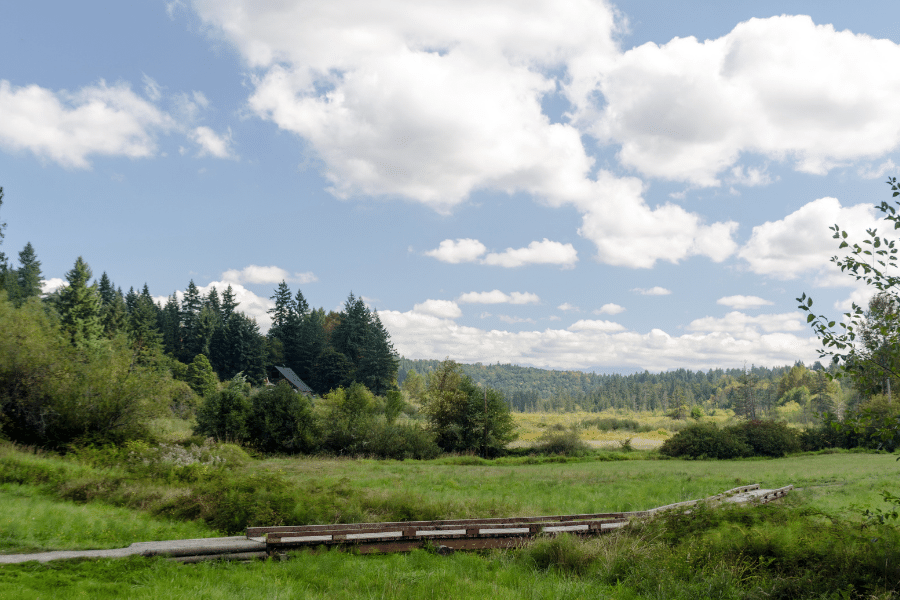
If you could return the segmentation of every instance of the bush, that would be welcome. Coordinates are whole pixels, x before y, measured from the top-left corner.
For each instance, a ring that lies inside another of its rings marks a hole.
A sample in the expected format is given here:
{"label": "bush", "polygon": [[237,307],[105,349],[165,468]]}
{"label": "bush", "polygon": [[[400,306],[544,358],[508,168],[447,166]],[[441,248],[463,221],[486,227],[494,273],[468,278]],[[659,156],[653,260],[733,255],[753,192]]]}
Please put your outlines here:
{"label": "bush", "polygon": [[720,429],[713,423],[694,423],[686,427],[665,441],[659,451],[666,456],[699,458],[728,459],[746,456],[751,453],[751,449],[740,436],[736,436],[731,432]]}
{"label": "bush", "polygon": [[442,452],[436,443],[433,433],[414,423],[392,423],[386,420],[376,421],[371,431],[371,440],[369,444],[371,455],[380,458],[385,458],[401,460],[406,459],[416,459],[425,460],[437,457]]}
{"label": "bush", "polygon": [[193,431],[198,434],[211,437],[217,440],[238,443],[245,441],[249,435],[248,422],[251,416],[252,406],[249,399],[238,389],[234,386],[230,386],[206,398],[197,410],[196,418],[197,424]]}
{"label": "bush", "polygon": [[577,428],[573,427],[568,429],[558,424],[553,426],[542,434],[537,443],[532,450],[541,454],[554,454],[568,456],[582,456],[590,452],[590,448],[588,444],[580,439]]}
{"label": "bush", "polygon": [[253,396],[251,409],[248,421],[250,439],[253,445],[266,452],[307,453],[315,451],[318,447],[318,433],[310,402],[308,398],[294,391],[286,381],[280,381],[277,386],[265,390]]}
{"label": "bush", "polygon": [[125,339],[101,340],[81,348],[73,347],[37,301],[27,301],[18,309],[5,300],[5,293],[0,292],[0,426],[5,437],[20,443],[58,449],[73,445],[121,443],[150,436],[147,425],[152,417],[162,414],[167,409],[173,383],[167,371],[154,369],[152,365],[133,364],[131,348]]}
{"label": "bush", "polygon": [[751,455],[757,456],[782,457],[789,453],[799,452],[802,448],[799,433],[795,430],[788,427],[785,423],[775,422],[770,420],[766,421],[755,420],[725,428],[728,432],[733,433],[735,437],[739,437],[751,450]]}

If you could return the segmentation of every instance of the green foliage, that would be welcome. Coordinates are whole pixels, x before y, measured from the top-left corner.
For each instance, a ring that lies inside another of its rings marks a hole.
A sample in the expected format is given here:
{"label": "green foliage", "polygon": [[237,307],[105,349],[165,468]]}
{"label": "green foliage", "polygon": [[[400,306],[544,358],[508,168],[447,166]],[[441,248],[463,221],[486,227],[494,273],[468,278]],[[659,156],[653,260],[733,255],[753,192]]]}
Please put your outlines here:
{"label": "green foliage", "polygon": [[233,379],[228,386],[216,393],[206,397],[197,410],[195,433],[211,437],[220,441],[240,443],[246,440],[249,435],[249,423],[252,409],[252,405],[243,388],[243,380]]}
{"label": "green foliage", "polygon": [[207,357],[202,354],[198,354],[194,358],[190,365],[188,366],[185,380],[194,392],[202,398],[208,397],[216,393],[218,386],[218,380]]}
{"label": "green foliage", "polygon": [[801,448],[799,433],[784,423],[772,421],[748,421],[729,427],[725,427],[725,431],[732,434],[744,442],[750,449],[750,456],[782,457],[790,453],[800,452]]}
{"label": "green foliage", "polygon": [[62,328],[73,345],[80,348],[90,346],[102,336],[103,328],[100,319],[100,298],[96,284],[88,285],[92,273],[87,263],[79,255],[72,270],[66,273],[66,279],[68,283],[60,292],[59,307]]}
{"label": "green foliage", "polygon": [[660,449],[660,453],[667,456],[676,457],[723,459],[739,458],[750,454],[751,449],[741,437],[732,435],[729,431],[720,428],[714,423],[695,423],[686,427],[670,438],[666,439]]}
{"label": "green foliage", "polygon": [[338,388],[322,397],[317,406],[322,426],[322,448],[332,453],[357,455],[370,453],[370,430],[379,408],[374,395],[361,384],[355,383],[348,388]]}
{"label": "green foliage", "polygon": [[780,457],[787,454],[800,451],[802,447],[799,433],[785,424],[772,421],[747,421],[720,429],[715,423],[695,423],[686,427],[664,442],[659,451],[664,455],[674,457],[706,458],[713,459],[728,459],[751,456]]}
{"label": "green foliage", "polygon": [[551,454],[567,456],[582,456],[590,452],[590,448],[588,444],[580,439],[577,427],[566,428],[559,424],[549,427],[538,439],[537,442],[533,447],[533,451],[543,454]]}
{"label": "green foliage", "polygon": [[286,381],[280,381],[278,385],[262,391],[252,397],[252,408],[248,424],[251,443],[261,450],[268,452],[284,452],[289,453],[304,452],[308,453],[316,450],[318,446],[318,427],[314,420],[311,404],[306,396],[296,393]]}
{"label": "green foliage", "polygon": [[448,359],[443,362],[438,370],[429,374],[426,402],[423,409],[439,446],[446,452],[464,452],[479,451],[482,457],[495,456],[501,453],[507,444],[516,438],[515,427],[507,404],[497,391],[477,388],[469,377],[464,374],[459,364]]}
{"label": "green foliage", "polygon": [[17,308],[0,297],[0,407],[2,432],[10,439],[39,446],[60,447],[73,443],[117,443],[146,436],[149,419],[165,410],[173,383],[167,373],[132,363],[132,351],[121,338],[79,347],[70,345],[70,332],[61,332],[38,304],[26,303]]}

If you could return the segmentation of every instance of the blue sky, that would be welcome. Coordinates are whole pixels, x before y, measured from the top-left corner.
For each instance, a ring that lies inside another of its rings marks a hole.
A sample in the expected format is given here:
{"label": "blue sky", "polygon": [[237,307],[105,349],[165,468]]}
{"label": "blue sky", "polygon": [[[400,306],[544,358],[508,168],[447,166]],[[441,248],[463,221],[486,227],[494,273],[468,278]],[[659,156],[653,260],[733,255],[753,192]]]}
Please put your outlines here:
{"label": "blue sky", "polygon": [[314,305],[337,310],[352,290],[378,311],[403,356],[598,370],[731,367],[815,361],[817,345],[793,299],[806,291],[827,314],[840,315],[851,299],[864,302],[867,292],[829,267],[835,247],[827,225],[837,222],[859,232],[878,223],[873,205],[890,197],[885,181],[899,165],[900,4],[883,2],[642,2],[386,1],[272,2],[242,0],[147,2],[30,2],[4,6],[0,20],[0,182],[6,194],[0,218],[9,224],[3,250],[13,257],[30,240],[52,288],[80,255],[124,289],[146,283],[159,298],[195,284],[236,287],[243,309],[267,329],[268,298],[283,277]]}

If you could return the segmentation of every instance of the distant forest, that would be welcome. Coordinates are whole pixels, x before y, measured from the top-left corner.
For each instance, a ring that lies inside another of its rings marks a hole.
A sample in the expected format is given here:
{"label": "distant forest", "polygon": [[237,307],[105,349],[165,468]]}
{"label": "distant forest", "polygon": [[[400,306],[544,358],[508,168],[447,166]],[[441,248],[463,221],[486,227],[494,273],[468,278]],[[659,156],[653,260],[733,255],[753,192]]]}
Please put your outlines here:
{"label": "distant forest", "polygon": [[[834,410],[843,392],[837,384],[829,379],[823,366],[817,362],[809,369],[799,362],[794,365],[770,368],[753,366],[743,369],[711,369],[707,371],[680,369],[659,373],[642,372],[628,375],[587,373],[579,371],[560,371],[504,364],[485,365],[480,363],[462,365],[463,371],[477,384],[501,391],[514,410],[522,412],[549,411],[598,411],[611,408],[641,411],[669,411],[684,407],[700,406],[707,410],[731,409],[743,414],[768,412],[774,407],[792,400],[800,404],[809,403],[821,410]],[[397,380],[401,385],[412,370],[423,376],[436,369],[440,360],[412,360],[400,358]]]}

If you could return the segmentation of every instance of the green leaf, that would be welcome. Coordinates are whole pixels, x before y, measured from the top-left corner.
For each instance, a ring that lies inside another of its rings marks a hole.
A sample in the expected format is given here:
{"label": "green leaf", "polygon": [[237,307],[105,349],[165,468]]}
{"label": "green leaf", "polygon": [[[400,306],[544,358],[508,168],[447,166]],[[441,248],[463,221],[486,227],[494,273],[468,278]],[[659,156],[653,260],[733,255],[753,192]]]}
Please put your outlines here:
{"label": "green leaf", "polygon": [[812,322],[815,318],[815,315],[811,313],[810,313],[807,318],[807,323],[808,323]]}

